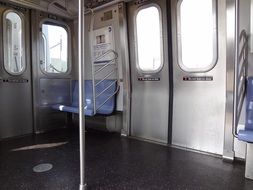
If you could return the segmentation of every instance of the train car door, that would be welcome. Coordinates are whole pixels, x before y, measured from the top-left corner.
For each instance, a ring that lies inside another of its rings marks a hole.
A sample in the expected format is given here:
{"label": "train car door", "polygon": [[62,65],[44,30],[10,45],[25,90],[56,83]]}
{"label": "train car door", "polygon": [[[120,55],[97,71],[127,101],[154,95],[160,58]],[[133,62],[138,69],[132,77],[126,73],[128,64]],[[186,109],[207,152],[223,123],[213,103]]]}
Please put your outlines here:
{"label": "train car door", "polygon": [[167,143],[168,141],[168,127],[169,105],[169,77],[168,64],[167,29],[166,0],[150,0],[146,1],[136,0],[129,3],[127,8],[128,14],[129,39],[131,74],[131,84],[132,88],[131,101],[131,128],[130,132],[132,136],[138,137],[158,142]]}
{"label": "train car door", "polygon": [[29,10],[24,8],[18,7],[6,3],[0,5],[0,81],[0,139],[21,135],[28,134],[33,132],[32,92],[30,57],[30,26]]}
{"label": "train car door", "polygon": [[225,113],[226,73],[226,2],[213,0],[172,0],[171,8],[172,16],[173,61],[173,79],[174,83],[173,98],[173,117],[172,140],[172,144],[188,148],[222,155],[223,148]]}
{"label": "train car door", "polygon": [[66,113],[61,112],[51,109],[52,104],[70,104],[71,98],[71,88],[72,66],[71,68],[72,58],[71,54],[72,50],[72,35],[71,31],[72,25],[72,21],[55,15],[37,11],[32,11],[32,37],[33,41],[32,46],[34,51],[32,56],[34,64],[33,68],[34,84],[33,82],[34,100],[35,126],[35,132],[37,133],[65,126],[66,124],[67,117]]}

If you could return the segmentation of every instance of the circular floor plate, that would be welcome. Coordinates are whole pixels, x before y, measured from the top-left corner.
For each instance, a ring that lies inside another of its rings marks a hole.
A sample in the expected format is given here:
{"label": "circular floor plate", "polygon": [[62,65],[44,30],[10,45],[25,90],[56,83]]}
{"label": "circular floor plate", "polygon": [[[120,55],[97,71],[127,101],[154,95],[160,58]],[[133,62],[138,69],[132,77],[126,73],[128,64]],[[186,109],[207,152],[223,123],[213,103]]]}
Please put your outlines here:
{"label": "circular floor plate", "polygon": [[33,167],[33,171],[37,173],[40,173],[48,171],[52,169],[53,167],[53,165],[48,163],[42,163],[44,164],[40,164]]}

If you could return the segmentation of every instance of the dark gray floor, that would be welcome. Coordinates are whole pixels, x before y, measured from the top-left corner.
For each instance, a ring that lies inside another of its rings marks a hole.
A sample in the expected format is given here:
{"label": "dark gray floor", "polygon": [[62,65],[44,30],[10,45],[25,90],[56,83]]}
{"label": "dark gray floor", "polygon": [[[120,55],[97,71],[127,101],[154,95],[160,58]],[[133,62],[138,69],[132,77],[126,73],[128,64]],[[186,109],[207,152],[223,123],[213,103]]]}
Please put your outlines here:
{"label": "dark gray floor", "polygon": [[[244,167],[243,163],[235,163],[233,164],[225,163],[220,159],[208,156],[139,141],[133,139],[123,138],[116,134],[89,131],[86,133],[87,139],[87,156],[86,154],[87,166],[86,171],[87,175],[88,189],[110,189],[114,190],[135,189],[147,190],[152,189],[191,190],[209,189],[220,190],[238,190],[242,189],[253,190],[253,182],[244,179]],[[75,129],[70,130],[65,129],[40,135],[24,137],[0,142],[0,189],[3,190],[70,190],[78,189],[79,181],[79,161],[78,138],[78,131]],[[52,163],[54,166],[52,170],[44,173],[34,173],[32,170],[33,166],[40,163]],[[64,143],[62,144],[51,144],[53,143]]]}

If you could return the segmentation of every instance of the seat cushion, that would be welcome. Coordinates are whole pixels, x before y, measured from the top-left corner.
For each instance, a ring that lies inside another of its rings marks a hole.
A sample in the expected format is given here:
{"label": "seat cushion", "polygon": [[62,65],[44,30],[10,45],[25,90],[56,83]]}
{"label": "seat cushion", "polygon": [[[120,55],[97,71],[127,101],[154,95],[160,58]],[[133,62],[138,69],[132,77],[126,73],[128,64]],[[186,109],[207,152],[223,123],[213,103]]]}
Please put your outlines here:
{"label": "seat cushion", "polygon": [[75,113],[79,113],[79,108],[77,107],[70,106],[59,104],[55,104],[57,105],[53,105],[52,108],[53,109],[65,112]]}
{"label": "seat cushion", "polygon": [[252,143],[253,143],[253,131],[251,130],[240,130],[238,133],[238,139],[245,142]]}
{"label": "seat cushion", "polygon": [[[59,104],[55,104],[57,105],[54,105],[50,108],[60,111],[65,112],[74,113],[78,114],[79,112],[79,107],[70,106]],[[94,113],[92,109],[85,109],[85,115],[90,116],[94,116]]]}
{"label": "seat cushion", "polygon": [[[117,87],[117,82],[114,80],[105,80],[101,82],[96,81],[97,84],[95,89],[96,93],[96,108],[100,107],[101,108],[97,109],[96,113],[104,115],[108,115],[112,114],[115,108],[116,94],[115,94]],[[53,109],[65,112],[75,113],[79,113],[79,85],[78,81],[74,80],[72,84],[73,88],[72,89],[72,101],[71,105],[66,105],[60,104],[52,105]],[[94,108],[93,99],[93,88],[92,80],[85,80],[85,115],[90,116],[94,116],[94,115],[93,106]]]}
{"label": "seat cushion", "polygon": [[114,107],[110,106],[104,106],[106,105],[103,106],[97,110],[97,113],[104,115],[109,115],[113,113],[114,109]]}

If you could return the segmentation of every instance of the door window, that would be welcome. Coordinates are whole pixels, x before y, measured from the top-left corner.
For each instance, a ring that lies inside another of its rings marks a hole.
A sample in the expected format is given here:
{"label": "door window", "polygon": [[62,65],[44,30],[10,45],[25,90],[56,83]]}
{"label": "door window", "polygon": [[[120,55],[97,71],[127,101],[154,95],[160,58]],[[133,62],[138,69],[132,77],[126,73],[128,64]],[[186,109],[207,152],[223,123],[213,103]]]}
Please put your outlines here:
{"label": "door window", "polygon": [[138,69],[142,72],[147,72],[152,73],[157,72],[162,68],[163,64],[163,52],[162,37],[161,16],[161,12],[158,6],[152,5],[151,6],[142,8],[137,11],[136,18],[136,26],[137,60],[137,65]]}
{"label": "door window", "polygon": [[178,24],[177,22],[178,30],[178,52],[179,64],[182,69],[186,71],[193,72],[197,72],[206,71],[210,69],[215,66],[217,59],[217,43],[216,4],[216,0],[180,0],[179,3],[177,13],[178,11]]}
{"label": "door window", "polygon": [[18,13],[9,10],[4,13],[3,20],[3,28],[4,50],[4,66],[6,71],[10,74],[14,75],[18,75],[23,73],[25,69],[25,60],[24,43],[25,39],[24,30],[24,23],[22,18]]}
{"label": "door window", "polygon": [[65,27],[51,24],[44,23],[43,25],[42,23],[42,52],[43,56],[41,63],[41,68],[45,73],[54,74],[52,73],[59,74],[66,73],[69,71],[69,67],[68,58],[69,60],[68,51],[68,40],[69,38],[68,33]]}

